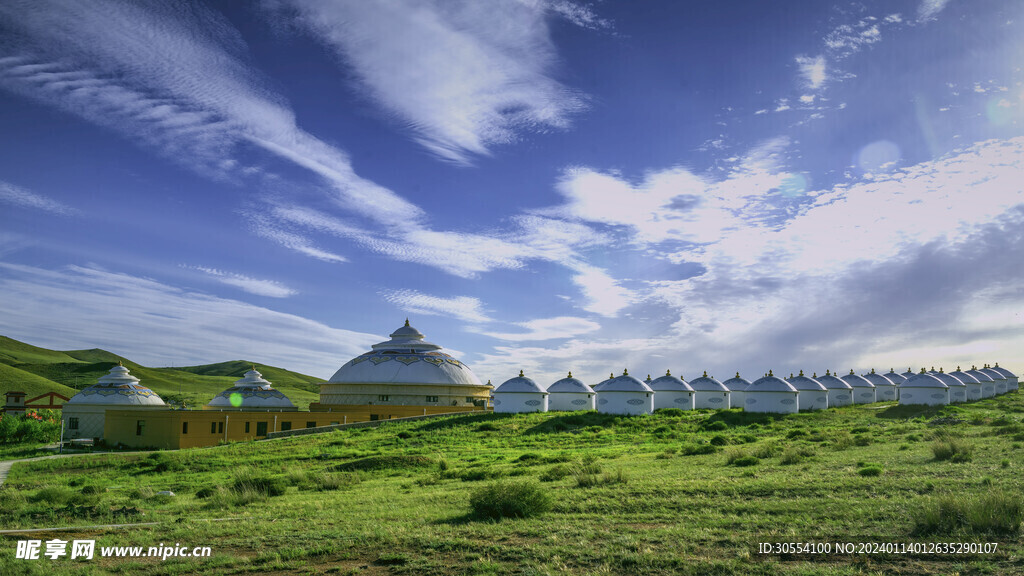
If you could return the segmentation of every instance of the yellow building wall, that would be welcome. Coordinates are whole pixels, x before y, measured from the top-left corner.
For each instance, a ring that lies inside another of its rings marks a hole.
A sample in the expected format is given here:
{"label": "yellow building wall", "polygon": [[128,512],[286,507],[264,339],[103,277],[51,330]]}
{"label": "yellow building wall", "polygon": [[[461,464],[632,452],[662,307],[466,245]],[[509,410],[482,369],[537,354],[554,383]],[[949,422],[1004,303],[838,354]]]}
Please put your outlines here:
{"label": "yellow building wall", "polygon": [[[216,445],[223,441],[243,441],[258,438],[259,424],[264,422],[267,433],[284,430],[328,425],[338,420],[334,414],[290,411],[284,412],[265,412],[194,410],[163,410],[157,411],[107,410],[104,428],[104,440],[110,445],[120,444],[128,447],[174,449]],[[142,421],[141,431],[138,425]]]}
{"label": "yellow building wall", "polygon": [[310,403],[310,413],[322,418],[325,413],[331,415],[328,424],[339,424],[398,418],[445,413],[468,412],[485,412],[491,409],[473,406],[413,406],[379,405],[350,405]]}

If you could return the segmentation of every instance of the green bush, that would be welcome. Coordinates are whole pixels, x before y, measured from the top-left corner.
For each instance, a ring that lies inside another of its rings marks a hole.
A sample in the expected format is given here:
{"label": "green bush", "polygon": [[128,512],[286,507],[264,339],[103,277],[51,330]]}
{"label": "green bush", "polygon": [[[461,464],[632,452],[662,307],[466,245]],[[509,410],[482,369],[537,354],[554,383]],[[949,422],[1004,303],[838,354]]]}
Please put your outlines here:
{"label": "green bush", "polygon": [[706,444],[699,444],[697,445],[683,445],[680,450],[681,454],[686,456],[693,455],[703,455],[716,453],[719,449],[717,446]]}
{"label": "green bush", "polygon": [[935,440],[931,447],[935,461],[966,462],[971,461],[973,450],[973,446],[968,443],[956,438],[946,437],[947,438]]}
{"label": "green bush", "polygon": [[710,439],[709,443],[714,446],[725,446],[731,444],[730,440],[727,436],[721,435],[715,435]]}
{"label": "green bush", "polygon": [[880,466],[874,465],[870,465],[859,469],[857,472],[860,476],[871,477],[878,476],[882,474],[883,470]]}
{"label": "green bush", "polygon": [[759,458],[752,456],[746,456],[735,459],[731,464],[738,467],[744,467],[756,465],[760,462]]}
{"label": "green bush", "polygon": [[95,495],[104,492],[103,488],[93,485],[86,485],[81,488],[80,492],[84,495]]}
{"label": "green bush", "polygon": [[810,447],[803,447],[791,446],[784,451],[780,459],[780,463],[784,465],[793,465],[801,462],[807,458],[814,455],[814,450]]}
{"label": "green bush", "polygon": [[654,411],[655,416],[656,415],[668,417],[680,417],[685,415],[685,411],[681,409],[677,408],[661,408]]}
{"label": "green bush", "polygon": [[472,493],[470,499],[470,505],[473,515],[479,518],[491,519],[512,518],[525,518],[535,516],[550,510],[551,506],[550,496],[536,483],[531,481],[500,481],[483,486]]}
{"label": "green bush", "polygon": [[1024,504],[1018,495],[1005,491],[991,491],[980,495],[958,494],[945,494],[933,497],[913,513],[914,533],[924,535],[936,534],[945,535],[994,535],[1013,536],[1017,534],[1024,519]]}
{"label": "green bush", "polygon": [[558,464],[553,466],[544,472],[539,476],[539,481],[546,482],[557,481],[563,479],[571,474],[572,474],[572,469],[568,466],[564,464]]}
{"label": "green bush", "polygon": [[5,414],[0,416],[0,445],[23,443],[47,443],[59,440],[61,427],[60,416],[55,411],[45,410],[38,413],[30,410],[23,416],[18,416]]}
{"label": "green bush", "polygon": [[712,422],[706,423],[705,422],[704,429],[708,431],[723,431],[728,429],[728,425],[722,421],[716,421]]}
{"label": "green bush", "polygon": [[219,489],[215,487],[205,487],[198,490],[195,494],[195,496],[200,499],[206,499],[211,497],[217,493]]}
{"label": "green bush", "polygon": [[793,429],[788,432],[786,436],[788,439],[792,439],[801,437],[805,437],[809,435],[807,431],[802,429]]}
{"label": "green bush", "polygon": [[266,476],[260,476],[253,473],[243,473],[234,480],[232,487],[233,491],[239,494],[244,494],[250,492],[266,496],[279,496],[284,494],[287,488],[285,479]]}

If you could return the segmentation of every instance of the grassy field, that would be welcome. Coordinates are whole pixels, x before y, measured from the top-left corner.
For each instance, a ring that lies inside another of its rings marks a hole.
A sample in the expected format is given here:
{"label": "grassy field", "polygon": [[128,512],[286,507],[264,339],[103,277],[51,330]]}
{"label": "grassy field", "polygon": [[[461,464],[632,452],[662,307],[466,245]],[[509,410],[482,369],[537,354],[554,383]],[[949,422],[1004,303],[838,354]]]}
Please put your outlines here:
{"label": "grassy field", "polygon": [[[212,546],[213,558],[197,560],[14,561],[15,541],[27,536],[6,536],[0,548],[0,573],[62,574],[95,571],[152,574],[208,573],[349,574],[1000,574],[1024,572],[1021,539],[1024,394],[1013,394],[966,405],[925,409],[879,404],[779,417],[724,411],[669,412],[643,417],[618,417],[595,414],[467,415],[310,436],[173,452],[101,455],[23,463],[14,468],[0,494],[0,525],[4,528],[102,524],[125,520],[110,509],[134,506],[146,514],[127,521],[161,521],[159,528],[84,532],[100,546],[155,546],[162,542]],[[884,554],[758,555],[757,542],[998,542],[996,553],[968,555]],[[474,514],[469,503],[536,490],[548,510],[532,517],[492,520]],[[169,488],[176,497],[154,495]]]}

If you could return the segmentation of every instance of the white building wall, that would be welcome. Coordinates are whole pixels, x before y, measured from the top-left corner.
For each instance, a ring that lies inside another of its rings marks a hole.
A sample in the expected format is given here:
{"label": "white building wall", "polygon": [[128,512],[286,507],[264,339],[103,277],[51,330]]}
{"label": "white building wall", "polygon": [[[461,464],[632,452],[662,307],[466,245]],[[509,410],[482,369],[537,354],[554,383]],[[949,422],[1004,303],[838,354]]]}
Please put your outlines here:
{"label": "white building wall", "polygon": [[942,405],[949,404],[949,388],[915,387],[910,387],[901,389],[900,405]]}
{"label": "white building wall", "polygon": [[897,400],[898,394],[897,395],[898,390],[895,385],[880,385],[876,384],[875,392],[876,396],[876,401],[880,402],[887,401],[893,401]]}
{"label": "white building wall", "polygon": [[718,391],[695,391],[694,395],[695,409],[726,409],[730,408],[730,392]]}
{"label": "white building wall", "polygon": [[982,383],[979,382],[975,383],[968,382],[966,384],[968,401],[973,401],[980,400],[983,396]]}
{"label": "white building wall", "polygon": [[995,391],[996,395],[1004,394],[1008,392],[1008,384],[1005,379],[995,380]]}
{"label": "white building wall", "polygon": [[995,382],[991,381],[981,381],[981,398],[988,398],[996,396],[996,389]]}
{"label": "white building wall", "polygon": [[829,407],[827,390],[800,390],[798,393],[798,410],[820,410]]}
{"label": "white building wall", "polygon": [[799,392],[779,391],[746,391],[745,398],[744,410],[748,412],[775,413],[797,413],[799,408],[798,399]]}
{"label": "white building wall", "polygon": [[[69,404],[65,403],[62,409],[62,418],[64,422],[64,440],[103,438],[104,433],[105,413],[106,408],[102,406]],[[77,429],[72,429],[70,422],[73,417],[78,419]],[[116,406],[115,408],[124,408],[127,406]]]}
{"label": "white building wall", "polygon": [[852,405],[853,401],[852,390],[846,389],[827,389],[828,399],[828,407],[839,407]]}
{"label": "white building wall", "polygon": [[876,402],[876,388],[856,387],[852,390],[853,394],[853,402],[856,404],[868,404]]}
{"label": "white building wall", "polygon": [[730,390],[729,395],[729,408],[745,408],[746,392],[742,390]]}
{"label": "white building wall", "polygon": [[516,413],[539,412],[547,412],[549,400],[547,394],[524,392],[520,393],[505,393],[495,392],[493,401],[495,413]]}
{"label": "white building wall", "polygon": [[597,397],[597,409],[599,413],[618,414],[649,414],[653,412],[655,393],[642,392],[599,391]]}
{"label": "white building wall", "polygon": [[592,410],[596,410],[596,393],[570,392],[551,392],[548,396],[548,411],[569,411]]}
{"label": "white building wall", "polygon": [[959,403],[967,401],[967,385],[963,386],[950,386],[949,389],[950,403]]}
{"label": "white building wall", "polygon": [[676,408],[684,410],[690,410],[694,409],[694,392],[690,391],[662,390],[654,392],[654,409],[669,408]]}

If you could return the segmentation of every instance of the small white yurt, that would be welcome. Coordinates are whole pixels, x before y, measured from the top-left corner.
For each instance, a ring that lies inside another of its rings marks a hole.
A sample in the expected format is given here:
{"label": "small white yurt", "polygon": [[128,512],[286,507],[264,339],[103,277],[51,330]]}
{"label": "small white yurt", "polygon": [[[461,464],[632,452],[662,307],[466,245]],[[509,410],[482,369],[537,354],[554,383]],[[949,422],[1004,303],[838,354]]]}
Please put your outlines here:
{"label": "small white yurt", "polygon": [[812,377],[823,385],[828,391],[828,407],[839,407],[848,406],[853,404],[853,388],[843,380],[833,375],[827,370],[825,376],[819,377],[816,374]]}
{"label": "small white yurt", "polygon": [[741,377],[738,371],[735,376],[721,383],[730,390],[730,407],[735,408],[745,408],[745,391],[751,384],[751,382]]}
{"label": "small white yurt", "polygon": [[1000,367],[998,363],[996,363],[992,369],[1002,374],[1007,379],[1008,391],[1017,391],[1019,388],[1019,380],[1017,375],[1006,369]]}
{"label": "small white yurt", "polygon": [[972,366],[972,369],[966,372],[980,381],[982,385],[981,398],[987,398],[994,397],[996,393],[995,381],[992,377],[980,370],[978,370],[976,366]]}
{"label": "small white yurt", "polygon": [[695,393],[693,388],[682,379],[674,376],[667,370],[665,375],[651,381],[648,386],[654,391],[654,409],[669,408],[676,408],[684,410],[693,410],[695,405]]}
{"label": "small white yurt", "polygon": [[581,381],[573,377],[570,370],[567,377],[557,381],[548,387],[548,411],[565,411],[594,410],[596,406],[596,393],[592,388]]}
{"label": "small white yurt", "polygon": [[964,382],[952,375],[944,373],[943,369],[940,367],[939,371],[928,372],[939,379],[949,387],[949,399],[950,403],[961,403],[967,401],[967,387]]}
{"label": "small white yurt", "polygon": [[782,379],[774,376],[771,369],[766,377],[755,380],[745,391],[744,410],[748,412],[773,413],[785,414],[799,412],[799,392],[794,386]]}
{"label": "small white yurt", "polygon": [[144,410],[167,409],[167,405],[155,392],[140,383],[139,379],[131,375],[129,370],[119,362],[108,374],[99,378],[96,383],[82,390],[73,396],[63,405],[62,412],[65,439],[102,439],[104,435],[105,416],[108,409],[122,409]]}
{"label": "small white yurt", "polygon": [[521,369],[519,376],[506,381],[493,390],[494,413],[503,413],[548,412],[548,399],[549,393],[538,385],[531,379],[525,377]]}
{"label": "small white yurt", "polygon": [[253,366],[251,370],[247,372],[229,388],[215,397],[206,405],[205,409],[222,410],[242,410],[293,411],[297,410],[293,403],[281,392],[273,388],[271,383],[263,378],[261,373]]}
{"label": "small white yurt", "polygon": [[802,369],[796,377],[791,376],[788,381],[798,392],[798,410],[820,410],[828,407],[828,390],[821,383],[814,379],[805,376]]}
{"label": "small white yurt", "polygon": [[895,401],[897,398],[897,387],[895,383],[886,376],[881,374],[876,373],[873,368],[870,373],[861,375],[875,386],[876,402],[889,401]]}
{"label": "small white yurt", "polygon": [[594,385],[592,388],[596,393],[601,388],[615,378],[614,373],[611,373],[609,378]]}
{"label": "small white yurt", "polygon": [[961,370],[959,365],[956,370],[948,374],[963,382],[966,388],[966,395],[967,401],[974,401],[982,399],[982,382],[970,374]]}
{"label": "small white yurt", "polygon": [[597,410],[601,413],[629,415],[650,414],[654,411],[654,399],[655,393],[647,384],[628,374],[628,370],[624,370],[623,375],[610,379],[597,393]]}
{"label": "small white yurt", "polygon": [[949,404],[949,388],[944,382],[935,376],[927,373],[923,367],[921,372],[908,379],[901,387],[900,400],[900,405],[942,405]]}
{"label": "small white yurt", "polygon": [[874,384],[869,380],[856,374],[852,368],[849,374],[842,377],[842,380],[851,386],[853,395],[853,400],[855,404],[868,404],[876,402],[876,392]]}
{"label": "small white yurt", "polygon": [[1006,379],[1001,372],[992,369],[986,364],[980,371],[991,377],[995,383],[995,394],[998,395],[1004,394],[1009,391],[1007,379]]}
{"label": "small white yurt", "polygon": [[712,377],[708,377],[706,370],[702,376],[689,382],[695,393],[695,409],[726,409],[730,408],[730,391],[723,384]]}
{"label": "small white yurt", "polygon": [[897,388],[896,393],[898,401],[899,395],[899,387],[908,379],[902,375],[897,373],[891,368],[889,373],[884,374],[884,376],[895,384]]}

